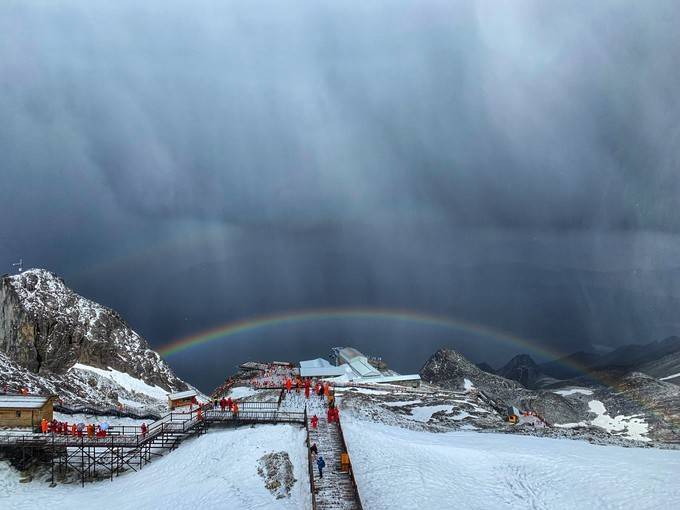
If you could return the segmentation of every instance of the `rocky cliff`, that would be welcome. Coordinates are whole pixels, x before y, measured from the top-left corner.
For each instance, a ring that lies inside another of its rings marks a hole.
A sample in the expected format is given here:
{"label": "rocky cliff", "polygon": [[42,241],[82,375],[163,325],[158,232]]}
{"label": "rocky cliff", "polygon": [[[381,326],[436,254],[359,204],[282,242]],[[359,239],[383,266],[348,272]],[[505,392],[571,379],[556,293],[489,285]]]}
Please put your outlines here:
{"label": "rocky cliff", "polygon": [[186,383],[177,378],[169,367],[141,336],[131,329],[117,312],[82,297],[67,287],[62,279],[47,270],[32,269],[18,275],[4,276],[0,282],[0,350],[4,382],[20,383],[9,374],[21,375],[40,387],[40,380],[46,390],[55,384],[62,387],[79,386],[77,381],[85,377],[91,389],[95,378],[109,374],[125,374],[151,388],[157,388],[156,394],[188,388]]}

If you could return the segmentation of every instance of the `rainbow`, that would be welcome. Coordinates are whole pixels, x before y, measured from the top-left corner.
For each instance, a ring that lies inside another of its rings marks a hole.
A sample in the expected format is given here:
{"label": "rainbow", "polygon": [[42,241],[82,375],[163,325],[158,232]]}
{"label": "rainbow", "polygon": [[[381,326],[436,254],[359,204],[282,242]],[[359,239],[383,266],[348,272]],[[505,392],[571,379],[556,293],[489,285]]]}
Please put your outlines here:
{"label": "rainbow", "polygon": [[537,342],[483,325],[455,318],[406,309],[380,308],[323,308],[319,309],[292,311],[256,316],[232,322],[179,339],[162,346],[157,350],[162,356],[169,357],[193,348],[217,341],[224,341],[238,335],[281,325],[336,320],[358,319],[376,321],[398,321],[451,330],[508,343],[544,357],[555,358],[562,356],[562,353],[554,352],[539,346]]}
{"label": "rainbow", "polygon": [[[241,334],[245,334],[262,329],[281,325],[336,320],[357,319],[398,321],[427,326],[443,328],[510,344],[522,350],[527,350],[538,355],[553,359],[561,358],[565,354],[540,347],[535,341],[523,338],[507,332],[469,321],[413,310],[386,308],[324,308],[320,309],[291,311],[257,316],[236,321],[170,342],[157,350],[160,354],[167,357],[213,342],[227,340]],[[563,364],[593,378],[602,384],[617,390],[617,386],[602,378],[594,376],[578,364],[562,360]],[[637,403],[654,416],[673,421],[671,417],[661,414],[638,398],[622,397],[627,400]]]}

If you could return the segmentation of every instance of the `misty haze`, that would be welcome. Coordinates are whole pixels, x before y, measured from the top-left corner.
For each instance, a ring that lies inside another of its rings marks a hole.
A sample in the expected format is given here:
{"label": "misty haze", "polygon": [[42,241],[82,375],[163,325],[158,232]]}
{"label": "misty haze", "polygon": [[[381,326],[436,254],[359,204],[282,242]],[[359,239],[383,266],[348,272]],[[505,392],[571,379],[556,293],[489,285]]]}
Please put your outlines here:
{"label": "misty haze", "polygon": [[[327,415],[304,404],[283,408],[286,380],[305,382],[305,360],[315,361],[310,377],[329,376],[341,366],[355,367],[333,383],[352,464],[349,508],[401,508],[408,499],[390,499],[390,481],[376,474],[381,465],[400,464],[399,457],[372,458],[370,451],[403,440],[415,465],[440,464],[448,475],[439,488],[437,474],[420,473],[439,489],[414,489],[417,499],[402,508],[454,508],[431,494],[451,494],[456,508],[517,508],[504,485],[477,499],[467,497],[481,479],[446,467],[465,462],[453,453],[432,459],[414,446],[434,430],[436,447],[448,452],[445,438],[471,428],[495,432],[470,442],[471,460],[490,452],[509,456],[531,438],[500,434],[532,415],[550,441],[587,438],[608,448],[593,455],[591,466],[615,458],[622,465],[653,466],[644,472],[612,474],[631,490],[616,497],[595,480],[579,500],[532,496],[532,508],[623,508],[672,508],[680,504],[678,446],[680,435],[680,5],[677,1],[401,0],[349,1],[6,0],[0,3],[0,275],[0,394],[54,394],[55,415],[87,423],[95,403],[120,412],[115,426],[163,423],[168,394],[196,393],[190,412],[210,399],[219,415],[219,399],[266,401],[262,386],[279,387],[278,412],[305,413],[303,429],[267,418],[261,439],[226,437],[249,429],[221,430],[227,440],[269,453],[286,441],[303,443],[310,413]],[[257,489],[224,475],[254,500],[213,507],[220,493],[202,484],[205,508],[331,508],[307,451],[290,449],[284,455],[255,459],[269,488],[272,478],[287,490],[272,496],[256,473]],[[347,352],[366,360],[379,378],[409,376],[426,395],[381,396]],[[25,486],[8,485],[13,509],[59,494],[44,465]],[[172,480],[172,456],[191,458],[185,444],[145,470],[112,482],[113,489]],[[83,490],[60,500],[67,508],[109,498],[98,481],[89,488]],[[141,509],[186,504],[169,498],[136,500]],[[0,501],[16,467],[0,460]],[[578,493],[578,473],[590,469],[576,464],[564,484]],[[0,456],[5,413],[15,413],[0,395]],[[397,414],[378,423],[362,422],[375,411]],[[630,441],[659,449],[626,451]],[[290,362],[290,373],[280,373],[273,361]],[[449,478],[469,480],[470,486],[449,487]],[[551,445],[550,462],[565,454]],[[364,426],[376,439],[362,444]],[[282,474],[289,463],[297,484]],[[539,468],[522,466],[533,481]]]}

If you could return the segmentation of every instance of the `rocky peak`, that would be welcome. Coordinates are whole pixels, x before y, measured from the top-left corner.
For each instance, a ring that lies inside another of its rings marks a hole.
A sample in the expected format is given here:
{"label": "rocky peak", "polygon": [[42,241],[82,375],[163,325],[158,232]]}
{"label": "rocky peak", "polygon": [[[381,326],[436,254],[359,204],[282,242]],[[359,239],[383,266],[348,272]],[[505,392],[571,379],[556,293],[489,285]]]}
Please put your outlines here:
{"label": "rocky peak", "polygon": [[542,371],[539,365],[527,354],[519,354],[511,359],[506,365],[497,371],[497,374],[509,379],[517,381],[525,387],[532,389],[538,387],[539,383],[545,380],[547,376]]}
{"label": "rocky peak", "polygon": [[146,340],[132,330],[117,312],[82,297],[67,287],[63,279],[44,269],[31,269],[17,275],[3,277],[0,283],[0,349],[13,361],[35,374],[65,374],[74,364],[79,363],[103,369],[111,368],[128,374],[149,384],[172,390],[186,388],[186,384],[178,378],[156,352],[150,349]]}
{"label": "rocky peak", "polygon": [[428,360],[420,371],[421,378],[425,381],[452,389],[460,389],[464,387],[464,380],[468,379],[476,386],[493,391],[499,388],[517,388],[522,387],[515,382],[483,371],[459,353],[450,349],[442,348],[435,352]]}

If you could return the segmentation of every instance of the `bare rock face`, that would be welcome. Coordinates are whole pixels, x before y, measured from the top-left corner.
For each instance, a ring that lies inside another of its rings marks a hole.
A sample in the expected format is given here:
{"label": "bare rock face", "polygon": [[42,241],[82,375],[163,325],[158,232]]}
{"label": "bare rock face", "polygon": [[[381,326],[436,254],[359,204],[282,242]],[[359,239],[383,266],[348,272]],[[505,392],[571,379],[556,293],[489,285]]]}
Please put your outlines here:
{"label": "bare rock face", "polygon": [[478,387],[495,394],[498,390],[517,389],[523,388],[518,382],[509,380],[499,376],[485,372],[454,350],[442,348],[433,354],[421,369],[420,374],[422,380],[449,389],[463,389],[465,378],[471,381]]}
{"label": "bare rock face", "polygon": [[17,275],[3,277],[0,283],[0,351],[10,360],[31,373],[49,377],[66,375],[74,364],[79,363],[102,369],[111,368],[128,374],[149,384],[170,391],[186,389],[186,383],[177,378],[169,367],[141,336],[132,330],[117,312],[82,297],[67,287],[62,279],[47,270],[32,269]]}
{"label": "bare rock face", "polygon": [[258,474],[264,478],[266,488],[278,499],[282,499],[290,497],[290,492],[296,481],[294,475],[292,463],[287,452],[283,451],[266,454],[258,460]]}

